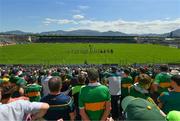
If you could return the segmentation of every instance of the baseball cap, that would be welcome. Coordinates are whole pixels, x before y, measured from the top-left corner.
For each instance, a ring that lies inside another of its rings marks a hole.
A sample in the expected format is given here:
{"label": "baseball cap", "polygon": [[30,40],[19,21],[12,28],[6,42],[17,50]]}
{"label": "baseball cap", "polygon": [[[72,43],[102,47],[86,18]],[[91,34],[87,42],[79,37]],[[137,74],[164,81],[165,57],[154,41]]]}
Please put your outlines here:
{"label": "baseball cap", "polygon": [[10,79],[10,82],[13,83],[14,83],[18,86],[25,86],[27,83],[25,80],[19,77],[15,77],[13,75]]}
{"label": "baseball cap", "polygon": [[168,121],[180,121],[180,111],[171,111],[167,114],[166,119]]}
{"label": "baseball cap", "polygon": [[157,106],[144,99],[140,98],[136,98],[131,96],[129,96],[125,97],[122,101],[122,104],[121,105],[123,109],[126,114],[126,119],[129,120],[156,120],[165,121],[165,117],[162,115],[160,111],[157,107]]}

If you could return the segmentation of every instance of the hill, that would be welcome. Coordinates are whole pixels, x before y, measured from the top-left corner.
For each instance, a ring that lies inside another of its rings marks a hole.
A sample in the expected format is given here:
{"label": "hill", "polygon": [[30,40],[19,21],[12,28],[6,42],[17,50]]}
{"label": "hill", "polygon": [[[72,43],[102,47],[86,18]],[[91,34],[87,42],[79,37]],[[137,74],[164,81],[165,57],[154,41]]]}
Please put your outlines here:
{"label": "hill", "polygon": [[35,33],[25,32],[17,30],[13,31],[1,32],[0,34],[12,34],[19,35],[32,34],[47,35],[55,35],[70,36],[154,36],[165,37],[169,37],[171,33],[172,35],[172,37],[180,37],[180,29],[178,29],[171,32],[162,34],[151,33],[147,34],[129,34],[121,32],[116,31],[112,31],[102,32],[91,30],[80,30],[66,31],[60,30],[54,31],[50,31],[38,33]]}
{"label": "hill", "polygon": [[5,34],[18,35],[23,35],[32,34],[29,32],[24,32],[19,30],[15,30],[13,31],[1,32],[0,34]]}
{"label": "hill", "polygon": [[119,32],[110,31],[104,32],[95,31],[91,30],[80,30],[66,31],[59,30],[57,31],[43,32],[39,34],[42,35],[56,35],[71,36],[127,36],[127,34]]}
{"label": "hill", "polygon": [[178,30],[172,31],[172,36],[176,37],[180,37],[180,29],[176,29]]}

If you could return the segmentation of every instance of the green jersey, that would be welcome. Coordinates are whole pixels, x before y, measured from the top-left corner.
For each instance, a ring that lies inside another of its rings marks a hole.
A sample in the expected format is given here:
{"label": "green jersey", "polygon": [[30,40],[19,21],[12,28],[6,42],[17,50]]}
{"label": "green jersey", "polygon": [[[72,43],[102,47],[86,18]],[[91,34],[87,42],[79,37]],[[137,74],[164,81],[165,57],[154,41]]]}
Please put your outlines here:
{"label": "green jersey", "polygon": [[80,92],[81,88],[85,86],[83,85],[77,85],[73,87],[72,88],[72,95],[73,95]]}
{"label": "green jersey", "polygon": [[25,90],[26,97],[27,95],[29,97],[31,102],[35,102],[33,101],[38,102],[39,102],[41,98],[40,91],[41,93],[42,86],[41,86],[37,84],[29,84],[29,86],[28,84]]}
{"label": "green jersey", "polygon": [[176,92],[172,91],[173,92],[166,92],[160,93],[162,94],[158,97],[158,101],[162,103],[163,105],[162,109],[166,114],[170,111],[175,110],[180,111],[180,92]]}
{"label": "green jersey", "polygon": [[110,95],[109,90],[106,86],[99,84],[101,83],[96,83],[96,85],[90,83],[89,85],[82,88],[79,95],[79,107],[80,109],[84,108],[87,114],[91,121],[92,120],[100,120],[104,112],[105,107],[105,103],[111,99]]}
{"label": "green jersey", "polygon": [[123,77],[121,81],[121,93],[122,97],[128,96],[129,95],[128,92],[128,88],[133,84],[133,80],[131,76],[127,76],[129,77]]}
{"label": "green jersey", "polygon": [[158,74],[157,74],[155,78],[154,83],[155,84],[159,85],[158,92],[160,94],[163,92],[168,92],[168,88],[170,87],[171,78],[170,80],[171,76],[172,75],[163,72]]}

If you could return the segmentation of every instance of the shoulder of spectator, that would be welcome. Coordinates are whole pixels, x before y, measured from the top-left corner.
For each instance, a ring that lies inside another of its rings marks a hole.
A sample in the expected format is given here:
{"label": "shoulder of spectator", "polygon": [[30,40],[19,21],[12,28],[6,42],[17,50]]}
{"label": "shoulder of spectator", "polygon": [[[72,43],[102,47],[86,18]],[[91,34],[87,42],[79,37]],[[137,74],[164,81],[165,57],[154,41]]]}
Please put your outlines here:
{"label": "shoulder of spectator", "polygon": [[40,110],[46,110],[50,108],[48,107],[50,107],[48,103],[40,102],[36,102],[41,104]]}
{"label": "shoulder of spectator", "polygon": [[169,95],[169,92],[162,92],[158,98],[157,99],[158,102],[163,102],[167,95]]}

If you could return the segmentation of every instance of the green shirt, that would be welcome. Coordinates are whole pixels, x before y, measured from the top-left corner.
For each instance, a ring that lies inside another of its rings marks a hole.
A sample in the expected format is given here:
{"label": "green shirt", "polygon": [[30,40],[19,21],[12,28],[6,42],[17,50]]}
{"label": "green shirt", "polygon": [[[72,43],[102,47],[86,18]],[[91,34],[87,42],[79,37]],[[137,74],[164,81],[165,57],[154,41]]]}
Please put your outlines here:
{"label": "green shirt", "polygon": [[162,73],[157,74],[155,78],[154,83],[155,84],[159,85],[158,92],[160,94],[163,92],[168,92],[168,88],[170,87],[171,78],[170,80],[171,76],[171,75],[164,72],[160,72]]}
{"label": "green shirt", "polygon": [[33,101],[38,102],[39,102],[41,98],[40,91],[41,93],[42,86],[41,86],[37,84],[31,84],[27,85],[27,86],[25,90],[25,94],[29,97],[31,102],[35,102]]}
{"label": "green shirt", "polygon": [[133,80],[131,76],[126,77],[122,78],[121,83],[121,93],[122,97],[128,96],[129,95],[128,92],[128,87],[129,87],[133,84]]}
{"label": "green shirt", "polygon": [[158,101],[162,103],[163,105],[162,109],[166,114],[170,111],[175,110],[180,111],[180,92],[176,92],[172,91],[173,92],[164,92],[158,97]]}
{"label": "green shirt", "polygon": [[110,101],[111,97],[110,96],[109,89],[105,86],[100,84],[100,83],[97,83],[93,84],[89,84],[89,85],[82,88],[79,95],[79,109],[84,108],[87,114],[91,121],[92,120],[100,120],[104,112],[105,107],[105,103],[106,101]]}
{"label": "green shirt", "polygon": [[73,87],[72,88],[72,95],[73,95],[80,92],[80,91],[82,87],[83,86],[85,85],[77,85]]}

